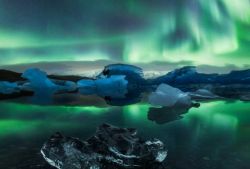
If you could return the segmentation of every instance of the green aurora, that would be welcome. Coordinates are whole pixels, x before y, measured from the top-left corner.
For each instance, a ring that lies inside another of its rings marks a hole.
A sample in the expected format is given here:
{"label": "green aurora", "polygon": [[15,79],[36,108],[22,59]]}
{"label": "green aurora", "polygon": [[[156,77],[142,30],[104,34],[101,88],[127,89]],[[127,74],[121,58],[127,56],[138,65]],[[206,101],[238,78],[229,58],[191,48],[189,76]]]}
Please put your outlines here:
{"label": "green aurora", "polygon": [[144,1],[129,0],[123,1],[107,0],[103,1],[93,0],[91,1],[79,0],[72,1],[68,0],[0,0],[0,66],[7,65],[41,62],[76,61],[85,61],[108,60],[119,62],[136,64],[141,62],[150,63],[155,61],[170,62],[190,61],[195,65],[208,64],[206,65],[222,66],[233,64],[237,66],[243,66],[249,64],[250,44],[250,0],[190,0],[160,0],[152,1],[148,0]]}

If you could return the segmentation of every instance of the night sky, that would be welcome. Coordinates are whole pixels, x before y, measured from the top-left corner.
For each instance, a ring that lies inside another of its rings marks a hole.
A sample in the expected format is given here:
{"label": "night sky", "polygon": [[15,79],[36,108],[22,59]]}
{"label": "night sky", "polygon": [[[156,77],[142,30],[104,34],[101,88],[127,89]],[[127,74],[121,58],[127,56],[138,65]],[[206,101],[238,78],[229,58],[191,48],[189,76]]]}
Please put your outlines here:
{"label": "night sky", "polygon": [[229,64],[233,67],[247,67],[250,63],[250,0],[131,0],[0,0],[0,66],[6,65],[27,64],[41,62],[51,62],[93,61],[102,60],[116,62],[135,64],[147,64],[166,63],[177,64],[185,62],[198,66],[203,65],[218,67],[228,67]]}

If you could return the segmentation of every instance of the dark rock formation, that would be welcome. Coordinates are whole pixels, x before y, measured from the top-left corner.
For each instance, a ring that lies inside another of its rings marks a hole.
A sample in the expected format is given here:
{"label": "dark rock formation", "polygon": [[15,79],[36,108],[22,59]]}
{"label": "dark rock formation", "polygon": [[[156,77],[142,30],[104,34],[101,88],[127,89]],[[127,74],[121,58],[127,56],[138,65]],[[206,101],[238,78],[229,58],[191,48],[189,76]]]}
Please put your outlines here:
{"label": "dark rock formation", "polygon": [[49,164],[56,167],[60,169],[121,169],[132,168],[145,169],[143,168],[152,169],[164,169],[164,161],[167,155],[167,152],[164,148],[164,144],[160,140],[156,139],[149,141],[144,141],[137,137],[135,129],[127,128],[119,128],[108,124],[104,124],[99,126],[95,134],[91,137],[85,141],[80,141],[79,139],[70,137],[66,137],[60,134],[61,133],[56,133],[50,137],[50,138],[44,145],[41,150],[44,158]]}
{"label": "dark rock formation", "polygon": [[30,91],[22,91],[18,92],[10,94],[4,94],[0,93],[0,100],[14,99],[15,98],[27,96],[33,96],[34,92]]}
{"label": "dark rock formation", "polygon": [[25,79],[21,77],[21,73],[14,72],[12,71],[1,69],[0,70],[0,81],[6,81],[11,82],[24,81]]}
{"label": "dark rock formation", "polygon": [[[27,80],[25,78],[21,77],[22,73],[19,73],[7,70],[1,69],[0,70],[0,81],[7,81],[12,82],[23,81]],[[85,77],[73,75],[48,75],[48,79],[49,78],[57,80],[66,80],[76,82],[82,79],[93,79],[91,78]]]}

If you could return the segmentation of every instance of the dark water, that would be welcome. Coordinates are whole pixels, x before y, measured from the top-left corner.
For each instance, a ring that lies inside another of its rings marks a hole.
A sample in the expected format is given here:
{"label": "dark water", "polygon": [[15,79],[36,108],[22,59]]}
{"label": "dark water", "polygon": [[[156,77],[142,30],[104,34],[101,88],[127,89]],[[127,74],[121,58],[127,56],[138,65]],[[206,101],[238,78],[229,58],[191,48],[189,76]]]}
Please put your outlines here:
{"label": "dark water", "polygon": [[[57,131],[61,132],[65,135],[86,139],[94,133],[97,126],[105,122],[122,127],[133,127],[138,129],[139,136],[146,139],[155,137],[160,139],[164,142],[168,149],[168,157],[167,161],[169,169],[250,169],[250,103],[237,101],[233,102],[216,101],[214,102],[202,103],[200,108],[193,108],[180,119],[176,116],[172,110],[165,113],[163,109],[159,115],[156,110],[152,110],[148,104],[144,103],[120,107],[112,106],[97,107],[93,106],[64,106],[60,105],[50,106],[43,106],[17,103],[7,102],[0,102],[0,169],[48,169],[50,168],[42,158],[39,151],[42,145],[48,138],[52,134]],[[148,120],[148,116],[152,119],[156,119],[157,122]],[[149,111],[154,114],[149,115]]]}

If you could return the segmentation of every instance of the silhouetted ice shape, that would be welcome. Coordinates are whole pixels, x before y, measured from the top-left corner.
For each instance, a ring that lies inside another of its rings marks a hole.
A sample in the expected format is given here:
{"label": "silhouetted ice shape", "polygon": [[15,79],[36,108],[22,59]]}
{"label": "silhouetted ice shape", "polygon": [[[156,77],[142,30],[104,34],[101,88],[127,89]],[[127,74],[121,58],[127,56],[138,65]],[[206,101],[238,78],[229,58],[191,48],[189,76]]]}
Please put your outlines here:
{"label": "silhouetted ice shape", "polygon": [[125,78],[125,75],[113,75],[111,76],[106,78],[102,78],[94,80],[81,80],[77,82],[78,87],[81,94],[95,94],[102,97],[107,97],[122,98],[126,95],[127,91],[127,86],[128,82]]}
{"label": "silhouetted ice shape", "polygon": [[182,105],[191,106],[192,102],[190,96],[186,93],[176,88],[170,86],[166,84],[162,84],[157,87],[156,91],[151,93],[149,97],[149,103],[154,106],[159,106],[170,107],[174,105],[178,102],[179,105]]}
{"label": "silhouetted ice shape", "polygon": [[13,82],[14,83],[5,81],[0,81],[0,93],[3,94],[10,94],[15,93],[20,91],[18,87],[17,83]]}
{"label": "silhouetted ice shape", "polygon": [[181,119],[183,114],[187,113],[188,111],[191,107],[189,106],[187,106],[175,104],[176,105],[174,105],[170,107],[165,107],[157,108],[153,107],[149,108],[148,117],[149,120],[154,121],[158,124],[162,124],[177,120]]}
{"label": "silhouetted ice shape", "polygon": [[70,137],[66,137],[60,134],[61,133],[56,133],[50,137],[50,139],[42,146],[41,152],[45,160],[51,165],[60,169],[119,169],[134,168],[143,169],[145,168],[164,169],[164,161],[167,155],[167,151],[165,150],[164,145],[160,140],[156,139],[145,141],[137,137],[135,129],[127,128],[120,128],[107,124],[103,124],[97,128],[96,134],[85,141],[80,141],[79,139]]}

